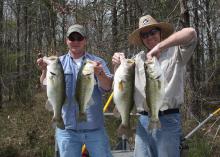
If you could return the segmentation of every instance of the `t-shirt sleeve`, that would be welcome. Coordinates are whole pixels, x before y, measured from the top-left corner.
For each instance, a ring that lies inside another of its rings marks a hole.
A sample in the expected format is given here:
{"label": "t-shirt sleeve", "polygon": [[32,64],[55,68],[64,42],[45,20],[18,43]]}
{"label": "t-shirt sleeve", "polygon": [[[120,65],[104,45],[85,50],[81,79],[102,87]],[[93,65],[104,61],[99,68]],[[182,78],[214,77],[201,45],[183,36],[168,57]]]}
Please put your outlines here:
{"label": "t-shirt sleeve", "polygon": [[186,44],[178,46],[178,49],[177,60],[184,65],[188,62],[194,51],[196,46],[197,41],[197,37],[192,38],[187,44]]}

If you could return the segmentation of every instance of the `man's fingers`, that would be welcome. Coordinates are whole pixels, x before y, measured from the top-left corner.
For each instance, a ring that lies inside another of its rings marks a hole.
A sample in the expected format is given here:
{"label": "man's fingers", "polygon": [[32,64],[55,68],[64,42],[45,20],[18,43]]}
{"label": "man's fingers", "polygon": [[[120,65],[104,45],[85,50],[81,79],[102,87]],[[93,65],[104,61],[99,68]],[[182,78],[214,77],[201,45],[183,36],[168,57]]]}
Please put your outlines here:
{"label": "man's fingers", "polygon": [[147,54],[147,56],[146,54],[147,60],[152,60],[152,55],[151,54]]}
{"label": "man's fingers", "polygon": [[116,54],[115,52],[112,58],[112,64],[115,65],[120,64],[122,59],[125,59],[125,57],[124,53],[120,52],[116,52]]}
{"label": "man's fingers", "polygon": [[37,63],[38,67],[42,70],[45,70],[47,66],[47,65],[43,60],[43,58],[39,58],[37,59]]}

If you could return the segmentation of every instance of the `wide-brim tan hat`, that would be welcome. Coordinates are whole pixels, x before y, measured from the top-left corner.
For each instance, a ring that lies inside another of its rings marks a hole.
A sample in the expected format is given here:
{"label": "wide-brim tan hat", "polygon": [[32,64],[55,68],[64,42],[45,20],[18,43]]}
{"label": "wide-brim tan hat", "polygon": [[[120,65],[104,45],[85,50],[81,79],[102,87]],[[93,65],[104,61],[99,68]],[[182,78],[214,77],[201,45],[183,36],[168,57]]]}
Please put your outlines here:
{"label": "wide-brim tan hat", "polygon": [[139,20],[139,28],[134,31],[129,35],[128,40],[131,44],[138,45],[140,46],[143,45],[142,39],[140,37],[140,32],[144,32],[149,31],[154,28],[159,28],[161,31],[161,36],[162,40],[167,38],[169,36],[174,32],[174,28],[173,27],[170,23],[162,22],[157,22],[154,18],[149,15],[144,15],[146,16],[142,16]]}

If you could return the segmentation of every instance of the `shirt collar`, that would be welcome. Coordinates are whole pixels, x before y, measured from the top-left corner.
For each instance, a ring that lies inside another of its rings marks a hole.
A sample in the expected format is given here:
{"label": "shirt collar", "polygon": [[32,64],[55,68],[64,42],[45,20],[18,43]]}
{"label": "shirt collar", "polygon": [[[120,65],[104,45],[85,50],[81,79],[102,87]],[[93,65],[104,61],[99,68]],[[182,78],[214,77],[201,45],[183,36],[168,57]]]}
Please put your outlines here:
{"label": "shirt collar", "polygon": [[[91,58],[91,54],[90,54],[87,52],[86,51],[83,57],[83,59],[87,58]],[[68,58],[69,56],[72,60],[72,57],[69,50],[67,56],[68,54]]]}

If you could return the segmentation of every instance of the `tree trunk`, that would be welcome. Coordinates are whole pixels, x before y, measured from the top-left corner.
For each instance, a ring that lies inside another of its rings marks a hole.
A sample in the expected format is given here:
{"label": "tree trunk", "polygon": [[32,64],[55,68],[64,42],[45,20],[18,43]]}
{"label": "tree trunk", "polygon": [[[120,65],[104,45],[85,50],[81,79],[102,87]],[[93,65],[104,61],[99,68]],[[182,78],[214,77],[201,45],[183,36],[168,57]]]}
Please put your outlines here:
{"label": "tree trunk", "polygon": [[[181,19],[181,23],[183,28],[185,27],[189,27],[190,25],[189,13],[187,5],[187,0],[180,0]],[[194,59],[194,57],[192,56],[187,65],[187,70],[189,73],[189,82],[188,82],[190,86],[189,91],[185,91],[188,92],[192,91],[194,92],[196,88],[195,82],[195,68],[193,63]],[[189,109],[190,107],[190,112],[191,110],[194,114],[199,107],[199,101],[197,97],[194,97],[190,96],[188,102],[186,102],[188,106]],[[187,112],[186,113],[186,117],[189,118],[191,114]]]}
{"label": "tree trunk", "polygon": [[[200,87],[200,82],[205,80],[203,79],[205,78],[204,75],[206,73],[202,73],[202,70],[205,70],[204,63],[204,57],[203,53],[200,53],[205,50],[203,49],[202,49],[199,36],[200,32],[199,27],[199,19],[200,19],[198,15],[198,10],[196,9],[195,8],[193,12],[194,14],[194,19],[195,29],[197,33],[198,39],[196,47],[194,57],[195,55],[195,67],[198,69],[196,73],[195,74],[196,81],[199,83],[196,85]],[[197,1],[193,1],[193,7],[196,8],[196,6],[200,6],[199,5]]]}
{"label": "tree trunk", "polygon": [[20,72],[20,49],[21,51],[20,44],[20,32],[21,28],[20,25],[21,27],[20,18],[20,6],[21,8],[20,1],[18,0],[16,2],[16,12],[17,10],[16,15],[17,13],[16,18],[16,25],[17,23],[16,32],[16,41],[17,39],[16,44],[17,59],[17,63],[16,67],[17,66],[16,68],[18,73]]}
{"label": "tree trunk", "polygon": [[117,38],[118,32],[117,28],[118,24],[117,13],[117,9],[116,4],[117,6],[117,0],[113,0],[112,5],[112,49],[113,53],[118,50],[118,36]]}
{"label": "tree trunk", "polygon": [[[4,1],[2,0],[0,2],[0,49],[4,49],[3,48],[3,20],[4,22],[3,17],[3,5]],[[2,108],[3,95],[2,91],[3,93],[2,86],[2,80],[1,82],[3,72],[2,70],[3,68],[1,63],[0,66],[0,108]],[[0,58],[1,62],[3,59],[3,55],[2,52],[3,54],[2,50],[0,50]]]}
{"label": "tree trunk", "polygon": [[[182,27],[189,27],[190,25],[189,13],[188,11],[187,4],[187,0],[180,0],[180,8],[181,14],[180,12],[181,16],[181,21]],[[195,73],[193,61],[193,56],[192,56],[187,66],[187,71],[191,72],[190,73],[189,76],[190,74],[189,78],[190,76],[190,84],[193,89],[195,89],[195,85],[194,80],[195,82],[194,73]]]}
{"label": "tree trunk", "polygon": [[[28,5],[26,2],[23,8],[24,14],[24,20],[23,18],[24,22],[24,46],[25,60],[25,64],[27,65],[29,61],[28,59],[29,57],[28,58],[29,54],[28,56],[28,49],[27,51],[28,45],[27,47],[28,43],[28,6],[26,5]],[[27,66],[26,67],[27,69]]]}
{"label": "tree trunk", "polygon": [[[128,48],[127,44],[128,46],[127,42],[128,30],[129,25],[128,27],[128,7],[127,0],[123,0],[123,6],[124,10],[123,15],[123,27],[122,42],[123,46],[121,47],[125,50],[123,51],[130,53],[128,52]],[[129,57],[131,54],[128,54]]]}
{"label": "tree trunk", "polygon": [[208,47],[209,61],[210,67],[212,66],[215,60],[215,56],[213,48],[214,48],[212,37],[211,30],[210,31],[211,26],[210,22],[211,18],[210,16],[211,16],[209,12],[209,8],[210,2],[211,1],[207,0],[205,2],[205,9],[206,7],[205,12],[206,10],[205,17],[207,19],[205,19],[207,23],[206,29],[207,33],[207,39],[208,37],[207,43],[208,41],[207,45],[208,43]]}

